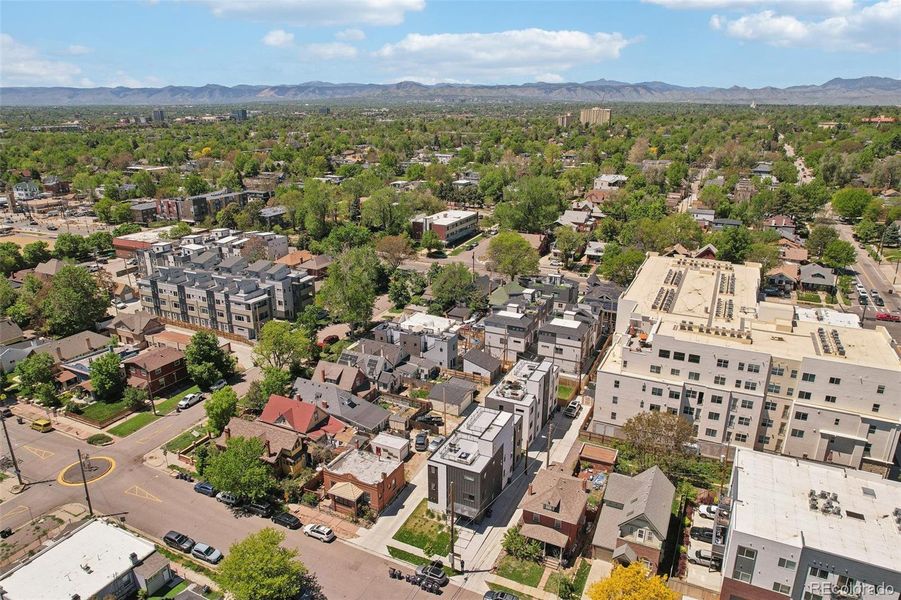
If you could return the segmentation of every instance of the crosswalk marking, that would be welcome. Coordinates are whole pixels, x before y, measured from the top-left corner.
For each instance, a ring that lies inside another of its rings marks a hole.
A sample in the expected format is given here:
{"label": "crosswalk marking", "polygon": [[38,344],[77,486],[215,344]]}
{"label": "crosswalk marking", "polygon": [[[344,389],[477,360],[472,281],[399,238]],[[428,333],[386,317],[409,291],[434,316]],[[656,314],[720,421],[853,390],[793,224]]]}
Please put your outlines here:
{"label": "crosswalk marking", "polygon": [[159,498],[151,494],[146,490],[136,485],[128,489],[123,493],[134,496],[139,498],[156,502],[163,502]]}

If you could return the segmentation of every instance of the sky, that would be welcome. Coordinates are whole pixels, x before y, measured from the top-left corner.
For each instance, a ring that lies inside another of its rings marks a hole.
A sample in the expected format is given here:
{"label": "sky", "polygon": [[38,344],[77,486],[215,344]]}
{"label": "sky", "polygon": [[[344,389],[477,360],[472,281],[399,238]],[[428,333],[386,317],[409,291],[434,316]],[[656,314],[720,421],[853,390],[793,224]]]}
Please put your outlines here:
{"label": "sky", "polygon": [[310,81],[384,83],[400,81],[507,84],[608,79],[628,82],[659,81],[685,86],[752,87],[821,84],[835,77],[883,76],[901,78],[901,0],[589,0],[585,1],[371,0],[131,0],[81,1],[1,0],[0,5],[0,86],[153,87],[168,85],[295,84]]}

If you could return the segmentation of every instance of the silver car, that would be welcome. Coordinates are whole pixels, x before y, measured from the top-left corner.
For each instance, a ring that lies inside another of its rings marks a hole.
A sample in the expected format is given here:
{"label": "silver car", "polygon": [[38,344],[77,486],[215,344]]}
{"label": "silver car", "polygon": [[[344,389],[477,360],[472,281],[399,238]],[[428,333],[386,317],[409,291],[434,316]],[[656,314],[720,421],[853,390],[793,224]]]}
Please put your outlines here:
{"label": "silver car", "polygon": [[191,552],[192,556],[200,560],[213,564],[215,564],[222,560],[223,556],[220,551],[213,547],[203,543],[196,543]]}

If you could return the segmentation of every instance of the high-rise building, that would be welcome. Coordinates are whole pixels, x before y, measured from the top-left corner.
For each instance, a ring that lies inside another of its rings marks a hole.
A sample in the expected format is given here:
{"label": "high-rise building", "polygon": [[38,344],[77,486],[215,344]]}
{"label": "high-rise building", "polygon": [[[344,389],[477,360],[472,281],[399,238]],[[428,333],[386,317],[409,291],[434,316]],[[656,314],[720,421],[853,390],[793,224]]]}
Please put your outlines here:
{"label": "high-rise building", "polygon": [[583,125],[589,125],[589,126],[610,124],[611,118],[611,109],[607,108],[594,107],[589,109],[582,109],[580,112],[580,123]]}
{"label": "high-rise building", "polygon": [[701,453],[718,458],[732,447],[750,448],[885,473],[893,463],[901,433],[901,360],[886,328],[860,329],[854,317],[828,310],[808,311],[785,304],[758,301],[760,266],[756,264],[736,265],[721,261],[651,255],[619,301],[615,332],[598,370],[592,432],[616,436],[627,419],[643,411],[666,411],[683,416],[693,424]]}
{"label": "high-rise building", "polygon": [[563,115],[558,116],[557,121],[557,126],[564,128],[568,128],[576,123],[576,117],[572,113],[568,112]]}
{"label": "high-rise building", "polygon": [[247,120],[247,110],[243,108],[232,111],[231,116],[234,120],[238,122],[242,122]]}
{"label": "high-rise building", "polygon": [[161,123],[165,121],[165,111],[162,109],[154,109],[152,112],[152,121],[155,123]]}

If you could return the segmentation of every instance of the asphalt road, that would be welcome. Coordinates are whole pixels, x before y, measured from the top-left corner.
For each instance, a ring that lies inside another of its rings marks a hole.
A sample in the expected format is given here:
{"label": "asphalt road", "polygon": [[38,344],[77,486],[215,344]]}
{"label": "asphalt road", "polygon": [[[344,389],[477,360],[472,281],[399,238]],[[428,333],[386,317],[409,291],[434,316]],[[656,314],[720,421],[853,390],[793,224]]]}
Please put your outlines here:
{"label": "asphalt road", "polygon": [[[95,514],[108,515],[123,519],[125,523],[153,538],[159,538],[172,528],[225,551],[235,542],[271,523],[259,517],[236,515],[223,504],[193,491],[193,485],[143,463],[143,455],[201,420],[205,414],[201,404],[184,411],[168,415],[126,438],[104,448],[93,447],[58,432],[38,433],[10,418],[7,425],[24,478],[31,483],[27,490],[4,503],[0,510],[0,521],[3,527],[17,528],[65,503],[85,501],[83,487],[60,484],[56,478],[62,470],[77,461],[76,450],[113,459],[116,464],[112,472],[89,484],[89,493]],[[301,560],[315,573],[329,598],[425,598],[431,595],[387,576],[388,567],[398,564],[341,540],[326,545],[297,531],[282,530],[286,533],[286,545],[297,549]],[[449,585],[443,593],[446,598],[478,598],[476,594]]]}
{"label": "asphalt road", "polygon": [[867,312],[875,314],[877,312],[901,312],[901,301],[896,294],[886,293],[893,288],[891,281],[887,279],[877,264],[864,249],[859,248],[858,243],[853,239],[851,226],[841,223],[836,223],[835,226],[839,233],[841,239],[849,242],[854,246],[857,258],[853,268],[857,273],[857,277],[868,291],[874,289],[878,290],[885,303],[885,307],[877,307],[873,304],[869,305]]}

